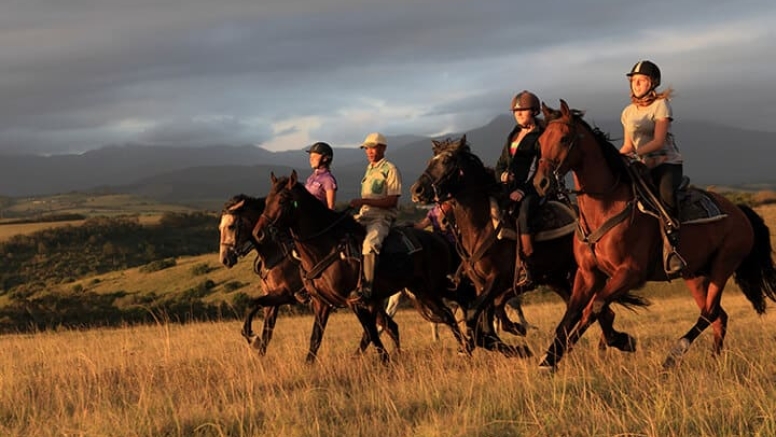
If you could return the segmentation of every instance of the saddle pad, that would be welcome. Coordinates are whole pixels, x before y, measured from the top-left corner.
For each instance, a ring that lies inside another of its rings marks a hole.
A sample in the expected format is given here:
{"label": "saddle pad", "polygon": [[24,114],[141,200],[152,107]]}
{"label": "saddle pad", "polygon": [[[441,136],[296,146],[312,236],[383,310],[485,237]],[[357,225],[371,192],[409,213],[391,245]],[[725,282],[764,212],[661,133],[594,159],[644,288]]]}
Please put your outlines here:
{"label": "saddle pad", "polygon": [[538,212],[532,221],[534,228],[539,230],[534,237],[534,241],[539,241],[548,240],[561,237],[572,233],[576,228],[576,213],[563,203],[552,200],[546,202],[540,207]]}
{"label": "saddle pad", "polygon": [[683,224],[698,223],[702,223],[719,220],[727,216],[720,209],[716,202],[706,192],[696,188],[689,188],[678,193],[678,198],[680,205],[680,222]]}
{"label": "saddle pad", "polygon": [[391,227],[388,235],[383,242],[381,253],[398,254],[413,254],[422,250],[422,245],[413,232],[413,228],[402,226]]}

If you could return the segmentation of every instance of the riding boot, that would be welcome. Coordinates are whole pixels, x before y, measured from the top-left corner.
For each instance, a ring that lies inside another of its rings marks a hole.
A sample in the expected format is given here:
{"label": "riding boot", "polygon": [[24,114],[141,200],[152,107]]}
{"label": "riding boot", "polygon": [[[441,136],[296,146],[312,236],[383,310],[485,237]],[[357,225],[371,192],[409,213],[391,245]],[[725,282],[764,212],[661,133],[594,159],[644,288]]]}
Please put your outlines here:
{"label": "riding boot", "polygon": [[663,243],[663,255],[664,269],[668,278],[673,279],[679,277],[682,271],[686,266],[686,263],[677,250],[679,242],[679,233],[678,229],[670,229],[669,227],[665,227]]}
{"label": "riding boot", "polygon": [[361,304],[370,299],[372,295],[377,259],[377,255],[373,252],[362,256],[362,276],[359,289],[353,291],[347,301],[352,304]]}
{"label": "riding boot", "polygon": [[533,278],[533,242],[530,234],[520,234],[520,248],[518,256],[518,265],[515,267],[518,269],[515,287],[527,289],[534,287]]}

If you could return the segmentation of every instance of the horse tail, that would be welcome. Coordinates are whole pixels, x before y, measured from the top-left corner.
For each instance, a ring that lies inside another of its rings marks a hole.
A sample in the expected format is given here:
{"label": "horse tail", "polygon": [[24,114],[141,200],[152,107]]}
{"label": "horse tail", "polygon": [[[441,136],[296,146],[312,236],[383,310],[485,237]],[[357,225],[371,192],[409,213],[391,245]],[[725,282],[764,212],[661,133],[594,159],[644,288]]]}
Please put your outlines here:
{"label": "horse tail", "polygon": [[643,297],[633,293],[630,291],[621,295],[614,299],[614,302],[622,306],[631,311],[635,311],[639,308],[643,307],[647,307],[651,305],[651,302],[647,299]]}
{"label": "horse tail", "polygon": [[738,206],[748,218],[754,230],[754,245],[751,251],[744,259],[735,272],[734,278],[739,287],[758,313],[763,314],[766,308],[765,296],[776,302],[776,270],[772,256],[772,248],[769,229],[762,217],[749,207],[740,203]]}

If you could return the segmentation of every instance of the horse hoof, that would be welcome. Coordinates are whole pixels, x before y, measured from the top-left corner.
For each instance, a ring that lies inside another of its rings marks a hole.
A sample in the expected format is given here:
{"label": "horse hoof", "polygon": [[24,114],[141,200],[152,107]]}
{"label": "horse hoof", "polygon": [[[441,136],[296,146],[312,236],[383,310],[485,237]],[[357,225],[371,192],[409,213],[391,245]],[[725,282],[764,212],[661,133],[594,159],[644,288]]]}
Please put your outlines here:
{"label": "horse hoof", "polygon": [[616,340],[613,344],[609,345],[621,351],[624,352],[632,353],[636,351],[636,346],[637,340],[633,337],[628,334],[622,333],[618,335]]}
{"label": "horse hoof", "polygon": [[554,372],[557,368],[557,363],[553,362],[550,361],[549,356],[548,354],[545,354],[542,358],[539,365],[539,369],[545,371],[549,371]]}
{"label": "horse hoof", "polygon": [[543,364],[539,364],[539,371],[543,373],[552,374],[554,374],[557,370],[557,366]]}

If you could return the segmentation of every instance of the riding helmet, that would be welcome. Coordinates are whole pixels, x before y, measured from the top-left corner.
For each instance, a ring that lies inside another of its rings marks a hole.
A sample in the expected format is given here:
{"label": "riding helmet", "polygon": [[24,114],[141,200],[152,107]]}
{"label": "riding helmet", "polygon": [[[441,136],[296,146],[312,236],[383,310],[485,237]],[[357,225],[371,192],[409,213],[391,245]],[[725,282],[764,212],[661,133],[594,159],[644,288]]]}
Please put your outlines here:
{"label": "riding helmet", "polygon": [[652,84],[652,89],[656,88],[660,85],[661,79],[661,74],[660,70],[657,65],[652,62],[648,60],[644,60],[636,63],[631,70],[626,76],[630,77],[636,74],[642,74],[647,76],[651,78]]}
{"label": "riding helmet", "polygon": [[538,115],[540,111],[540,101],[536,95],[526,90],[524,90],[514,96],[512,100],[511,107],[511,111],[531,109],[533,115]]}

